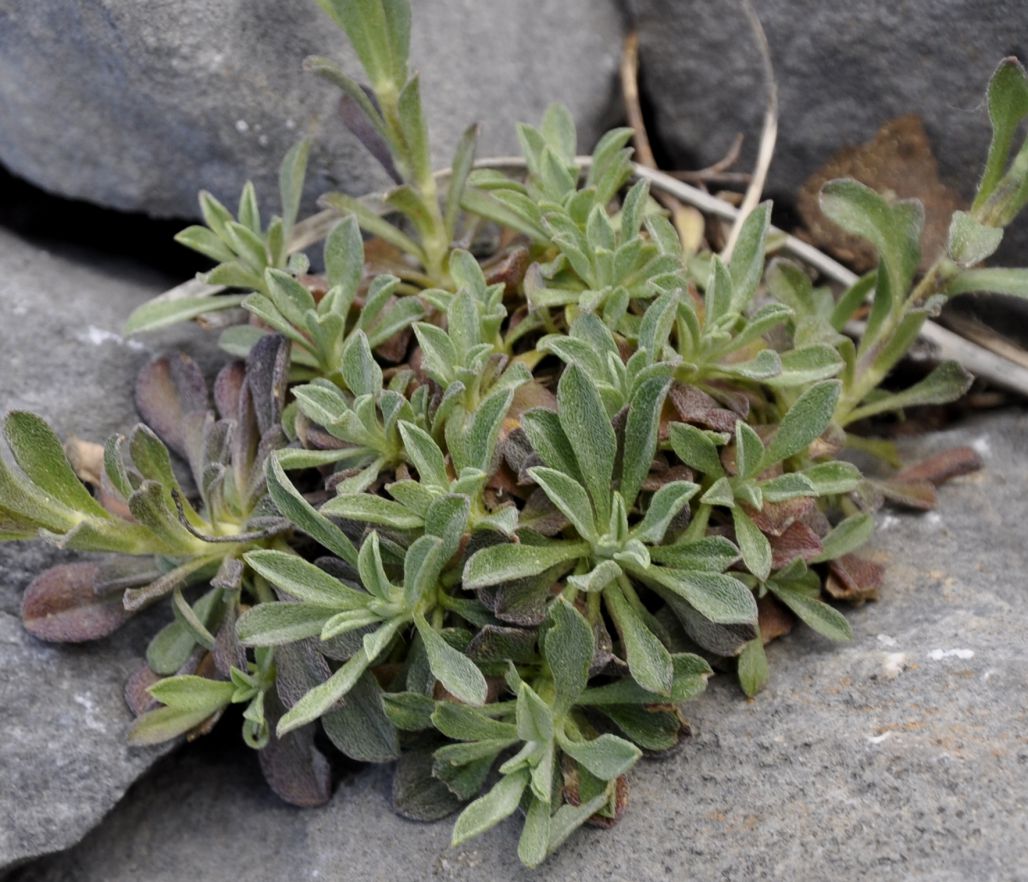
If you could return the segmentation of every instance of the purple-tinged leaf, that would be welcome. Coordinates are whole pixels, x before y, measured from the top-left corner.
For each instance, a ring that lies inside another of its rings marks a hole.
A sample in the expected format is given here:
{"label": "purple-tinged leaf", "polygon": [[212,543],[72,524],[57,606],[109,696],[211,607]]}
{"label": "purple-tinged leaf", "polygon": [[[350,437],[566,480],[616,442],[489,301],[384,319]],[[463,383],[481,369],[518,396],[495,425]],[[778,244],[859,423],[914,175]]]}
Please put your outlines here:
{"label": "purple-tinged leaf", "polygon": [[246,379],[245,364],[240,361],[232,361],[224,366],[216,376],[213,389],[213,395],[218,414],[221,419],[234,419],[238,413],[239,401]]}
{"label": "purple-tinged leaf", "polygon": [[132,712],[137,717],[148,711],[156,708],[158,704],[147,690],[161,678],[147,664],[143,664],[129,676],[125,684],[123,693],[126,703]]}
{"label": "purple-tinged leaf", "polygon": [[275,334],[262,337],[252,348],[246,362],[247,383],[253,396],[253,403],[260,435],[264,435],[270,428],[279,424],[284,406],[289,363],[289,343],[283,336]]}
{"label": "purple-tinged leaf", "polygon": [[125,609],[118,593],[97,593],[96,586],[103,576],[101,565],[95,562],[80,561],[52,567],[39,574],[27,588],[22,601],[21,614],[26,630],[38,639],[55,642],[84,642],[108,636],[124,624],[134,613]]}
{"label": "purple-tinged leaf", "polygon": [[158,357],[145,366],[138,375],[135,388],[136,407],[144,421],[167,445],[184,458],[190,459],[190,435],[199,429],[209,408],[207,384],[199,367],[188,355],[175,353]]}
{"label": "purple-tinged leaf", "polygon": [[393,810],[402,817],[418,821],[437,821],[452,814],[460,808],[462,803],[443,782],[433,775],[433,755],[431,749],[410,750],[402,754],[395,770],[392,787]]}
{"label": "purple-tinged leaf", "polygon": [[300,807],[314,807],[326,804],[331,796],[331,770],[328,760],[314,744],[316,726],[312,724],[300,728],[278,737],[274,733],[283,711],[281,703],[272,690],[265,697],[265,715],[272,734],[267,744],[258,754],[261,769],[265,779],[274,793],[287,803]]}

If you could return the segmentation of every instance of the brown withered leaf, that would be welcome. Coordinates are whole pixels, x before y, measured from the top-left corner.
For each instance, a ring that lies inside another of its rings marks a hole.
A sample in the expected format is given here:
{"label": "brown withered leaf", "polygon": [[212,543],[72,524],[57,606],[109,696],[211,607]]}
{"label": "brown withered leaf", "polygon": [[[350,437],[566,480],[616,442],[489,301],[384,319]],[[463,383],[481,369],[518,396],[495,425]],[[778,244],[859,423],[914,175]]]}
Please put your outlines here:
{"label": "brown withered leaf", "polygon": [[821,553],[823,549],[821,540],[815,531],[803,521],[795,521],[784,531],[778,536],[773,535],[769,537],[772,553],[772,568],[776,570],[783,568],[795,560],[809,561]]}
{"label": "brown withered leaf", "polygon": [[982,466],[982,461],[976,451],[968,447],[957,447],[942,451],[904,468],[894,476],[893,480],[903,482],[921,482],[926,481],[937,487],[953,478],[979,470]]}
{"label": "brown withered leaf", "polygon": [[524,277],[530,262],[529,250],[523,246],[517,246],[502,254],[497,259],[483,263],[483,270],[486,275],[487,284],[491,285],[500,283],[504,284],[504,298],[513,298],[519,294]]}
{"label": "brown withered leaf", "polygon": [[886,500],[896,505],[920,511],[928,511],[934,509],[937,503],[937,496],[934,485],[926,480],[905,481],[896,479],[889,479],[870,482],[879,491]]}
{"label": "brown withered leaf", "polygon": [[926,220],[922,240],[922,271],[929,265],[946,245],[950,216],[964,204],[958,194],[940,181],[938,166],[920,116],[909,114],[886,122],[870,142],[841,150],[803,184],[797,197],[797,208],[812,242],[860,272],[872,269],[878,263],[873,248],[863,240],[844,232],[824,216],[820,209],[819,195],[822,185],[835,178],[852,177],[891,199],[917,198],[924,203]]}
{"label": "brown withered leaf", "polygon": [[21,615],[26,630],[39,639],[52,642],[85,642],[108,636],[124,624],[134,613],[125,610],[120,593],[97,591],[97,586],[104,578],[103,566],[93,561],[78,561],[49,568],[35,577],[26,590],[22,600]]}
{"label": "brown withered leaf", "polygon": [[774,640],[791,632],[795,622],[795,616],[771,595],[767,594],[757,601],[759,629],[762,642],[767,644]]}
{"label": "brown withered leaf", "polygon": [[712,397],[696,387],[676,383],[670,391],[669,400],[680,421],[715,431],[732,432],[739,417],[737,413],[723,407]]}
{"label": "brown withered leaf", "polygon": [[833,598],[857,604],[876,599],[884,576],[884,566],[857,554],[851,553],[829,562],[829,574],[825,584],[825,590]]}
{"label": "brown withered leaf", "polygon": [[140,716],[145,712],[157,707],[158,703],[148,692],[149,687],[161,679],[147,664],[143,664],[129,676],[124,687],[123,694],[127,705],[135,716]]}
{"label": "brown withered leaf", "polygon": [[776,502],[766,502],[760,512],[748,507],[745,509],[758,528],[770,538],[781,535],[798,521],[803,521],[816,506],[815,500],[810,497],[797,497],[792,499]]}
{"label": "brown withered leaf", "polygon": [[71,436],[64,446],[64,452],[77,476],[83,481],[97,487],[101,484],[103,471],[104,445]]}

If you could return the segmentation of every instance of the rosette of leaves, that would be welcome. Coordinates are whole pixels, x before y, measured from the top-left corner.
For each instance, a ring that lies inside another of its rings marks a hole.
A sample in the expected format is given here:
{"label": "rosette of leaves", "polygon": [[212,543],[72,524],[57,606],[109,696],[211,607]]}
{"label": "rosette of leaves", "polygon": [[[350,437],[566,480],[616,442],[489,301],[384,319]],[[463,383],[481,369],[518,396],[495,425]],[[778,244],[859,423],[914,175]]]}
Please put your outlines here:
{"label": "rosette of leaves", "polygon": [[[201,619],[181,594],[186,586],[205,580],[238,587],[239,557],[247,546],[286,526],[276,512],[261,509],[265,495],[264,459],[285,440],[280,425],[286,348],[280,338],[268,338],[246,366],[233,362],[221,371],[215,386],[216,415],[212,410],[206,383],[197,365],[184,355],[162,357],[144,368],[137,383],[137,402],[144,420],[127,437],[116,435],[107,441],[95,476],[96,496],[92,495],[72,469],[57,438],[42,419],[26,413],[11,413],[5,423],[5,437],[13,464],[0,466],[6,538],[27,538],[38,534],[66,548],[149,558],[135,564],[120,560],[61,565],[40,575],[26,593],[23,612],[28,630],[45,639],[92,640],[110,633],[136,611],[171,593],[178,615],[194,628]],[[187,493],[177,476],[168,447],[188,461],[196,493]]]}
{"label": "rosette of leaves", "polygon": [[[454,845],[481,834],[522,807],[525,817],[518,852],[523,864],[536,867],[577,828],[591,818],[616,819],[623,808],[623,777],[643,753],[640,748],[665,749],[676,742],[681,724],[673,708],[702,692],[711,670],[703,659],[683,652],[673,655],[674,674],[670,696],[645,691],[629,678],[620,677],[592,686],[589,674],[606,663],[596,644],[594,629],[582,613],[562,595],[552,602],[537,637],[522,645],[523,658],[539,662],[530,682],[509,659],[504,674],[505,685],[514,698],[474,708],[448,701],[437,701],[412,691],[385,694],[388,717],[401,729],[412,731],[434,730],[450,742],[434,750],[430,774],[460,800],[471,800],[454,823]],[[601,720],[614,723],[625,736],[596,728]],[[494,769],[498,776],[484,795],[480,795]],[[481,640],[478,655],[490,656]],[[426,775],[419,784],[432,787]]]}
{"label": "rosette of leaves", "polygon": [[[245,298],[241,304],[264,325],[292,341],[293,379],[321,377],[338,383],[342,368],[358,333],[363,335],[371,348],[377,349],[400,342],[402,351],[403,332],[414,321],[425,315],[425,309],[415,297],[395,297],[401,280],[388,274],[377,275],[362,293],[361,289],[364,272],[364,247],[359,227],[352,217],[336,225],[327,237],[324,248],[325,288],[317,299],[310,287],[288,272],[275,268],[265,269],[263,287]],[[220,344],[230,353],[243,355],[268,331],[253,325],[231,327],[222,334]]]}
{"label": "rosette of leaves", "polygon": [[518,541],[480,549],[468,560],[463,579],[464,588],[479,590],[514,585],[546,593],[554,582],[564,577],[571,596],[587,595],[590,621],[597,622],[604,609],[619,634],[629,671],[640,687],[656,694],[669,695],[675,671],[664,628],[638,592],[643,588],[657,603],[688,611],[716,624],[741,626],[752,635],[758,613],[750,588],[724,571],[739,558],[737,547],[723,537],[683,537],[689,503],[700,487],[690,480],[672,480],[640,498],[658,446],[660,414],[670,381],[657,377],[642,384],[628,406],[620,440],[598,392],[585,373],[572,364],[560,377],[556,412],[540,409],[526,411],[521,421],[541,464],[525,468],[526,477],[537,484],[570,525],[561,538],[540,538],[527,530],[519,532]]}
{"label": "rosette of leaves", "polygon": [[[321,202],[345,215],[353,215],[367,232],[395,249],[414,264],[397,261],[393,269],[406,280],[420,287],[449,287],[448,264],[451,248],[459,232],[461,199],[474,156],[478,127],[468,127],[456,148],[445,198],[441,197],[433,171],[428,132],[421,101],[419,78],[409,70],[410,30],[410,5],[389,0],[319,0],[320,5],[346,33],[370,83],[366,86],[356,83],[327,58],[308,57],[306,66],[342,89],[340,105],[345,123],[397,184],[385,195],[380,212],[342,192],[323,195]],[[394,224],[382,214],[398,213],[403,221]]]}
{"label": "rosette of leaves", "polygon": [[[306,272],[309,262],[301,255],[290,256],[292,234],[300,208],[310,144],[305,140],[295,145],[284,157],[279,173],[281,212],[263,225],[255,188],[249,180],[244,186],[235,216],[209,192],[202,190],[198,199],[205,225],[191,225],[175,236],[177,242],[217,262],[217,266],[202,276],[206,284],[266,293],[267,269],[284,269],[289,265],[297,273]],[[158,299],[142,305],[132,312],[124,326],[125,334],[144,332],[241,305],[245,294],[216,296],[191,296],[174,299]]]}
{"label": "rosette of leaves", "polygon": [[653,299],[660,291],[681,283],[683,272],[681,245],[667,218],[654,209],[645,180],[637,183],[626,193],[617,217],[611,218],[607,207],[631,176],[630,151],[624,148],[632,133],[627,128],[611,131],[598,142],[581,187],[576,157],[577,137],[573,119],[565,106],[550,105],[539,128],[520,123],[518,134],[529,173],[522,184],[498,173],[479,171],[470,178],[477,189],[465,194],[465,207],[520,231],[536,244],[540,260],[530,268],[525,281],[525,293],[529,303],[544,314],[554,308],[565,310],[569,319],[580,311],[599,314],[608,326],[634,338],[639,319],[630,309],[635,301]]}

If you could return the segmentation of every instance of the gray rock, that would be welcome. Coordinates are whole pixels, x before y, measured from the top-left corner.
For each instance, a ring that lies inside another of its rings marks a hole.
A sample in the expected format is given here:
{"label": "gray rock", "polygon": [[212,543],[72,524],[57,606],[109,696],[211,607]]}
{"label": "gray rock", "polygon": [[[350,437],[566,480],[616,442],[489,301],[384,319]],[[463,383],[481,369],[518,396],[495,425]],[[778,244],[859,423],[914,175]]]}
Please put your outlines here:
{"label": "gray rock", "polygon": [[[41,643],[23,631],[18,614],[23,590],[35,574],[54,563],[73,558],[42,543],[0,545],[0,751],[0,868],[74,844],[119,800],[128,786],[164,751],[128,749],[124,738],[131,716],[122,699],[122,687],[167,611],[135,620],[111,638],[97,644],[70,647]],[[166,280],[119,263],[91,266],[47,253],[7,233],[0,231],[0,312],[5,317],[0,327],[0,409],[30,409],[51,420],[61,434],[100,440],[112,431],[126,429],[136,421],[131,392],[136,370],[158,349],[180,345],[197,356],[209,355],[211,347],[195,330],[176,329],[141,342],[124,340],[116,333],[129,310],[166,286]]]}
{"label": "gray rock", "polygon": [[[0,163],[47,190],[116,208],[183,217],[197,214],[196,193],[202,186],[224,199],[236,200],[243,181],[253,178],[262,197],[276,199],[276,169],[284,153],[303,134],[315,134],[318,145],[312,158],[308,196],[339,188],[361,195],[385,183],[379,169],[339,122],[335,89],[300,69],[306,54],[332,55],[354,76],[359,70],[342,34],[312,0],[291,3],[193,0],[171,4],[142,4],[129,0],[46,0],[0,8]],[[462,129],[476,120],[483,123],[481,154],[509,152],[516,147],[513,125],[518,119],[536,120],[551,100],[563,100],[573,109],[590,147],[613,97],[622,23],[616,0],[525,0],[501,6],[458,0],[416,2],[412,60],[419,70],[438,162],[446,165]]]}
{"label": "gray rock", "polygon": [[77,847],[24,870],[17,882],[213,880],[348,879],[395,882],[498,879],[574,882],[633,879],[748,880],[758,879],[833,880],[899,879],[938,882],[998,882],[1022,878],[1028,857],[1028,707],[1023,524],[1028,470],[1023,447],[1028,413],[992,415],[917,443],[918,453],[972,443],[986,460],[986,472],[956,480],[942,491],[940,511],[926,515],[891,514],[882,519],[874,552],[890,564],[882,600],[850,613],[856,639],[845,647],[832,646],[805,631],[771,645],[772,683],[755,702],[747,702],[725,677],[690,707],[695,736],[672,758],[644,762],[633,771],[629,812],[615,830],[581,832],[536,874],[516,865],[516,829],[510,822],[457,851],[448,850],[449,824],[413,824],[390,814],[388,770],[369,768],[346,779],[327,808],[300,812],[275,801],[261,782],[254,758],[238,747],[199,747],[165,760],[159,772],[139,783],[101,826]]}
{"label": "gray rock", "polygon": [[[768,38],[780,94],[778,145],[769,175],[768,193],[778,199],[792,200],[798,187],[841,148],[868,142],[885,121],[911,112],[922,116],[939,161],[942,179],[970,198],[983,165],[990,131],[983,98],[989,77],[1001,58],[1012,53],[1028,60],[1028,6],[1014,0],[940,0],[913,2],[824,3],[817,0],[764,0],[756,6]],[[652,108],[655,133],[670,154],[671,166],[700,169],[726,154],[737,132],[745,133],[746,143],[739,170],[750,170],[755,156],[766,100],[760,57],[739,0],[717,4],[692,0],[629,0],[639,28],[643,86]],[[1015,247],[1004,250],[1013,262],[1025,262],[1016,249],[1028,243],[1028,224],[1023,220],[1016,226]]]}

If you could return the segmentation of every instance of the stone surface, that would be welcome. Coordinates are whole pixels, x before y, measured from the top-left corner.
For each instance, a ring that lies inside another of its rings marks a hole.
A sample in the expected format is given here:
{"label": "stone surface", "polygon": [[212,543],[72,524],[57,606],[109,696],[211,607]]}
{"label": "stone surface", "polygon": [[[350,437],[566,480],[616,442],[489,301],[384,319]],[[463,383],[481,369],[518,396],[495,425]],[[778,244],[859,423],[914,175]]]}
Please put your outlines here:
{"label": "stone surface", "polygon": [[757,701],[748,703],[725,677],[689,709],[695,735],[672,758],[644,762],[633,771],[629,812],[615,830],[581,832],[536,874],[521,870],[515,861],[516,827],[510,822],[456,851],[448,849],[449,823],[422,825],[398,819],[389,810],[389,771],[379,767],[348,776],[326,809],[302,811],[281,804],[263,787],[253,755],[226,739],[167,758],[156,773],[140,782],[99,828],[72,850],[15,873],[16,882],[233,880],[328,879],[391,880],[558,880],[569,882],[639,879],[720,880],[788,879],[806,882],[900,879],[921,882],[1005,882],[1023,878],[1028,859],[1028,653],[1025,643],[1023,493],[1028,481],[1024,441],[1028,418],[1024,411],[989,416],[917,443],[922,453],[960,444],[974,445],[986,462],[986,472],[956,480],[942,491],[940,511],[925,515],[889,514],[881,521],[874,552],[890,564],[882,601],[849,613],[856,639],[839,648],[801,630],[769,647],[773,682]]}
{"label": "stone surface", "polygon": [[[149,637],[168,613],[156,610],[99,644],[68,647],[42,643],[23,632],[18,615],[22,592],[34,575],[49,565],[72,558],[42,543],[0,545],[0,812],[0,869],[31,857],[67,847],[80,839],[121,797],[126,789],[163,751],[129,749],[123,740],[131,716],[120,695],[124,680],[137,664]],[[31,409],[52,421],[59,432],[96,440],[113,431],[126,429],[136,421],[131,392],[136,370],[157,350],[178,345],[200,358],[210,357],[211,345],[191,329],[177,329],[139,341],[124,341],[116,332],[129,310],[168,285],[167,280],[114,261],[95,266],[47,252],[0,230],[0,354],[0,409]]]}
{"label": "stone surface", "polygon": [[[942,179],[970,198],[984,162],[990,131],[983,100],[988,79],[1001,58],[1012,53],[1028,61],[1028,6],[1017,0],[940,0],[898,3],[880,0],[858,3],[827,3],[816,0],[762,0],[756,7],[768,38],[780,96],[778,142],[766,192],[778,199],[792,200],[798,187],[841,148],[869,142],[884,122],[908,113],[920,114],[939,160]],[[699,169],[725,156],[737,132],[747,137],[739,170],[752,169],[766,103],[761,61],[740,0],[713,4],[701,0],[629,0],[639,28],[643,87],[651,106],[655,133],[669,152],[670,165]],[[1028,223],[1022,219],[1003,254],[1016,263],[1025,263]]]}
{"label": "stone surface", "polygon": [[[318,145],[312,158],[308,195],[342,188],[359,195],[383,185],[385,177],[338,121],[336,90],[300,68],[308,54],[335,56],[352,75],[359,71],[342,34],[313,0],[149,3],[132,0],[45,0],[36,3],[2,4],[0,20],[0,163],[46,189],[116,208],[183,217],[196,215],[196,191],[203,186],[224,199],[237,200],[243,180],[254,178],[260,195],[275,203],[277,167],[283,154],[303,134],[314,134]],[[514,121],[538,119],[548,102],[561,99],[572,108],[591,147],[612,100],[623,24],[617,0],[527,0],[501,5],[458,0],[422,0],[416,3],[412,61],[422,73],[422,89],[439,164],[447,164],[462,129],[476,120],[483,123],[481,155],[515,149]]]}

